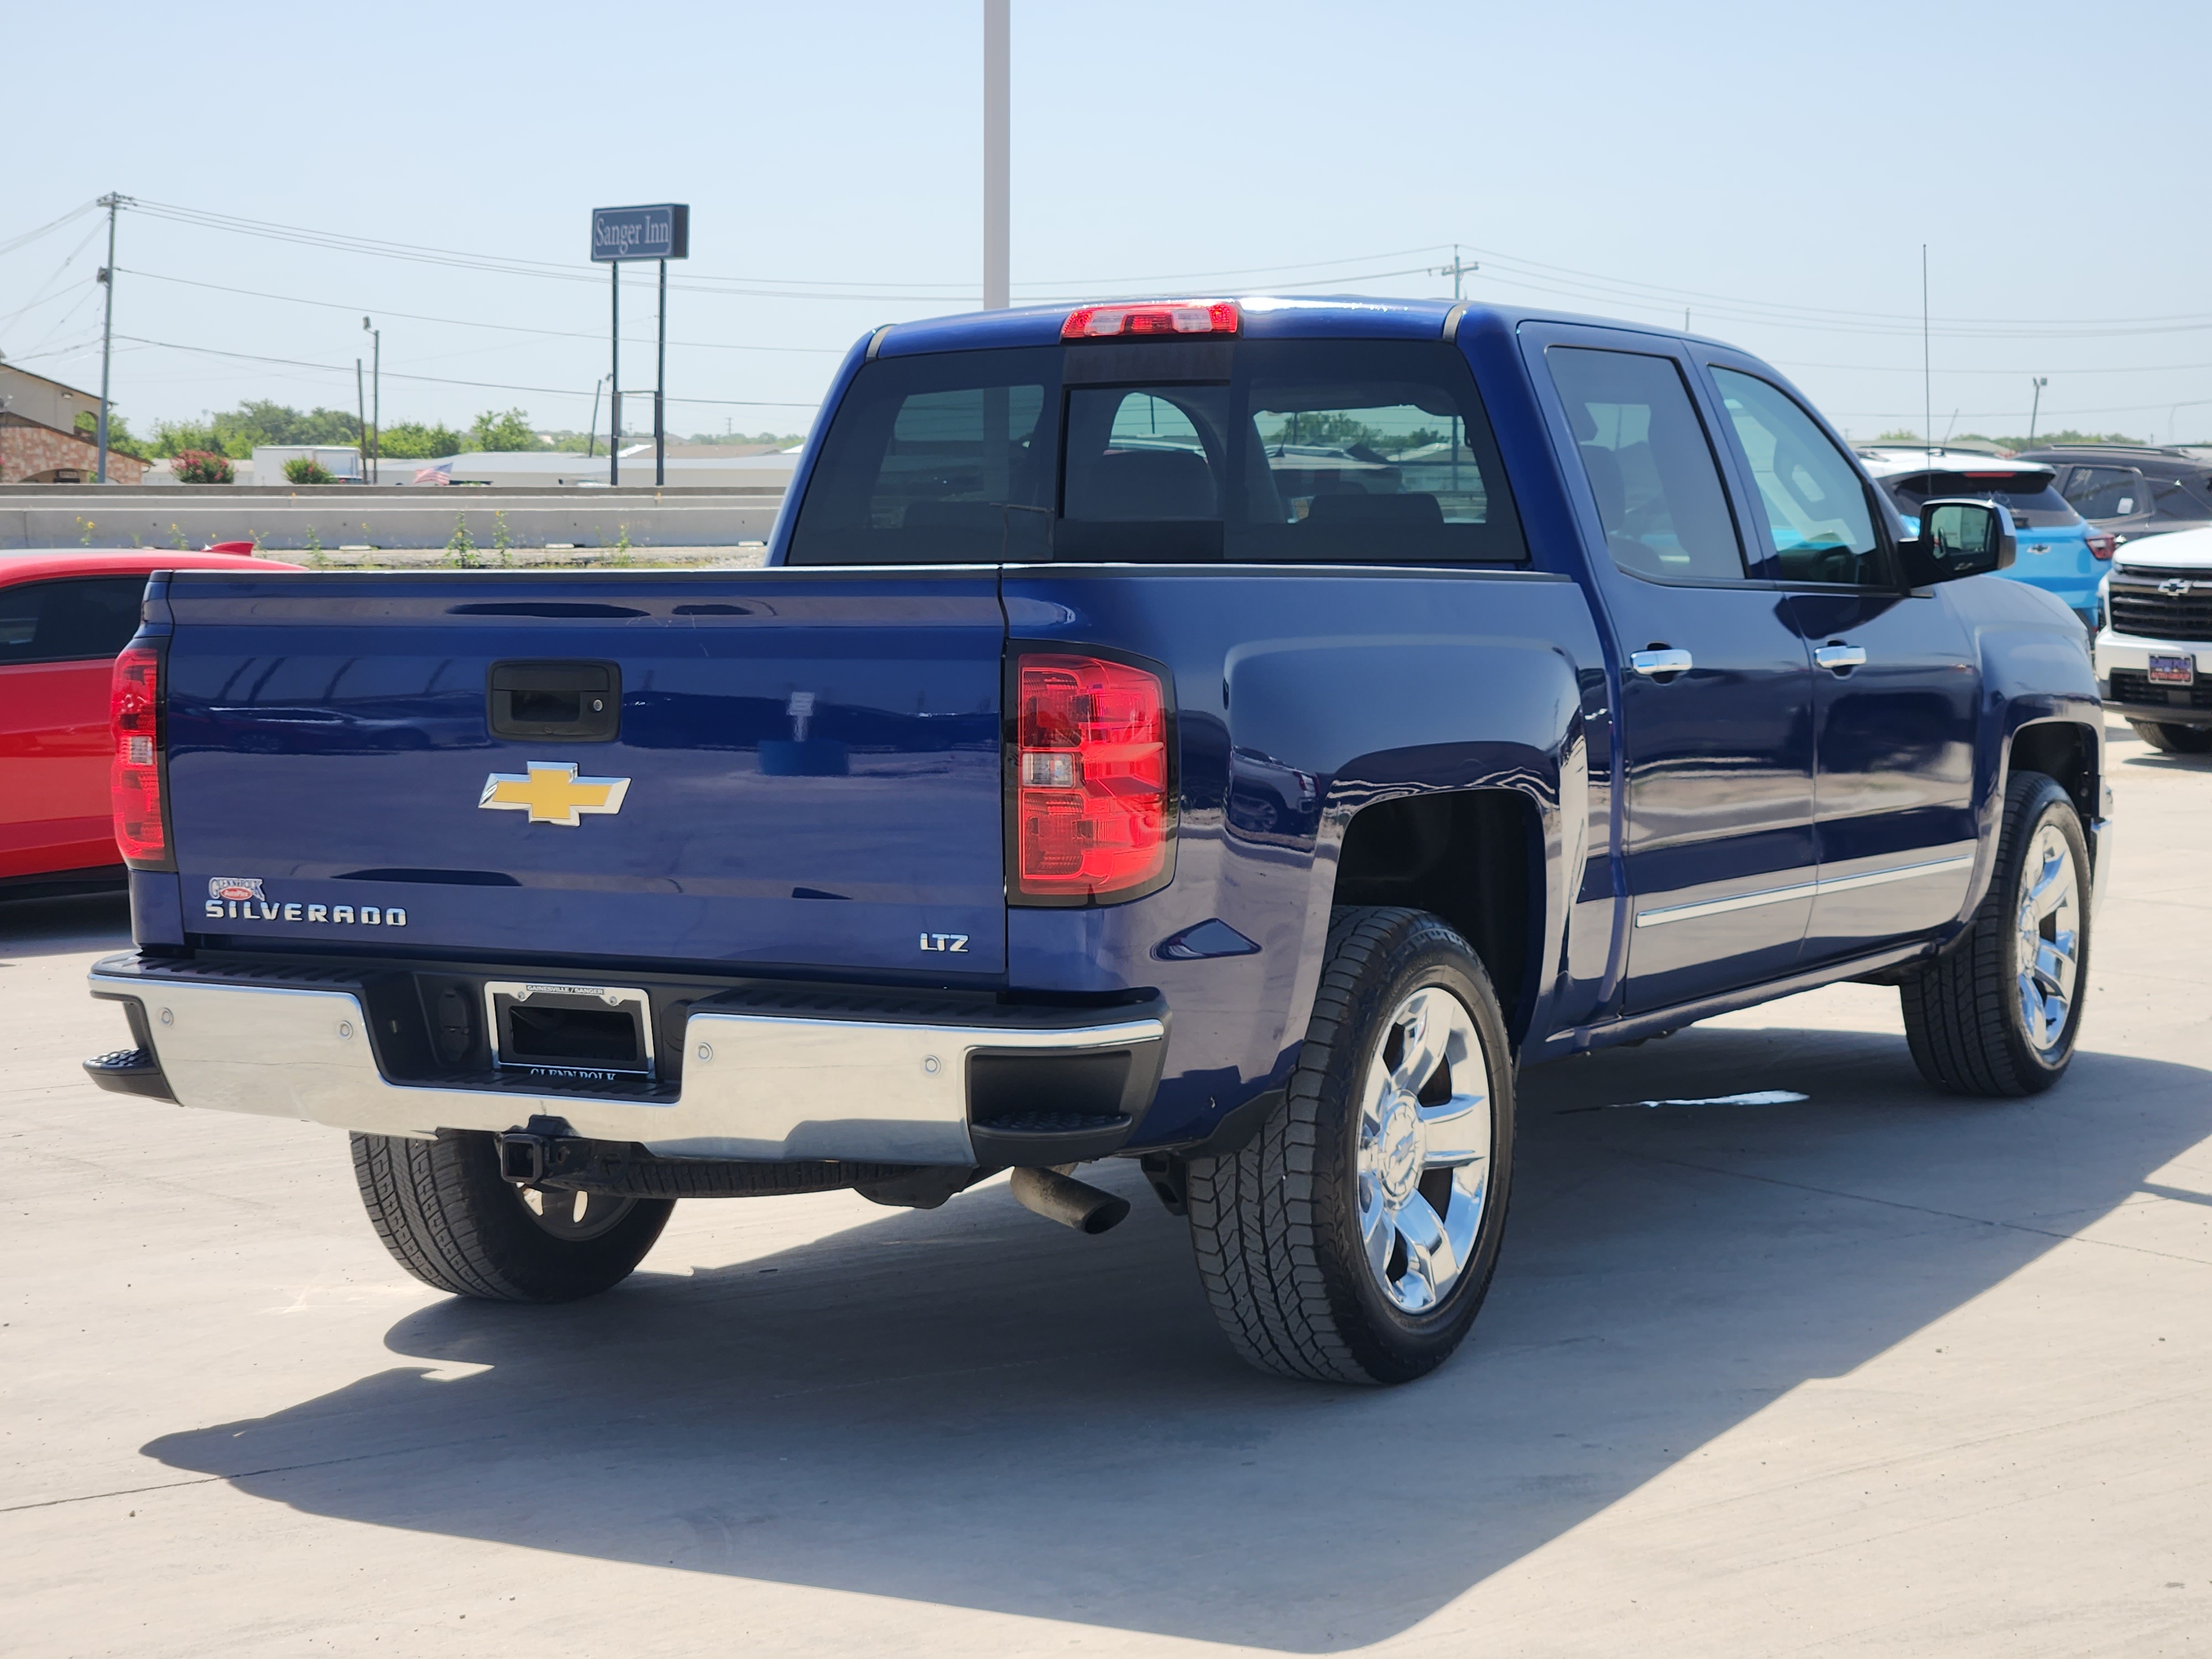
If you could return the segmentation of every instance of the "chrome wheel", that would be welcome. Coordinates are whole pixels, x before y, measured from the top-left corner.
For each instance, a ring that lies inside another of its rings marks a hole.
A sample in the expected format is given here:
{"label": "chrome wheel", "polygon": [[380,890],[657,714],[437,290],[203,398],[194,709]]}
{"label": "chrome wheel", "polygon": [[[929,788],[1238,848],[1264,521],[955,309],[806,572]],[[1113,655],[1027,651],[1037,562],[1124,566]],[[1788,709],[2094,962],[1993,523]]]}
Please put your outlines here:
{"label": "chrome wheel", "polygon": [[552,1237],[573,1243],[599,1237],[617,1226],[637,1204],[635,1198],[561,1188],[526,1188],[516,1189],[519,1200],[540,1229]]}
{"label": "chrome wheel", "polygon": [[1357,1154],[1358,1219],[1368,1266],[1391,1304],[1408,1314],[1427,1313],[1442,1303],[1473,1258],[1485,1203],[1492,1145],[1492,1117],[1486,1060],[1473,1018],[1455,995],[1431,986],[1408,994],[1394,1012],[1362,1089]]}
{"label": "chrome wheel", "polygon": [[2023,861],[2015,921],[2014,971],[2027,1039],[2039,1053],[2048,1053],[2064,1042],[2076,990],[2080,897],[2078,873],[2070,846],[2058,825],[2046,822],[2038,830]]}

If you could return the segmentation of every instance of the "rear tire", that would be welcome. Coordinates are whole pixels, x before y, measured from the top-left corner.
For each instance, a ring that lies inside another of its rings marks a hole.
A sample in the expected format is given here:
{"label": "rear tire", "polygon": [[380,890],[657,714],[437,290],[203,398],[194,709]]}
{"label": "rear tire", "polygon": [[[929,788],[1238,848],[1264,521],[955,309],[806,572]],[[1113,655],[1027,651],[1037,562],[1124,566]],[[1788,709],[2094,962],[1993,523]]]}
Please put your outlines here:
{"label": "rear tire", "polygon": [[2177,755],[2212,755],[2212,729],[2130,718],[2127,722],[2138,737],[2159,752]]}
{"label": "rear tire", "polygon": [[1434,915],[1401,908],[1346,907],[1336,908],[1308,1033],[1285,1094],[1253,1141],[1234,1155],[1191,1162],[1186,1194],[1200,1278],[1220,1324],[1240,1354],[1260,1370],[1326,1382],[1396,1384],[1425,1375],[1453,1353],[1475,1318],[1496,1267],[1508,1201],[1513,1142],[1513,1070],[1503,1018],[1485,969],[1462,938]]}
{"label": "rear tire", "polygon": [[500,1175],[495,1137],[480,1132],[442,1131],[434,1141],[355,1133],[351,1138],[354,1169],[366,1209],[381,1242],[404,1268],[432,1288],[479,1299],[547,1304],[576,1299],[605,1291],[628,1276],[653,1247],[672,1212],[674,1201],[577,1194],[557,1188],[537,1192],[536,1205]]}
{"label": "rear tire", "polygon": [[1913,1060],[1926,1080],[1949,1093],[2000,1097],[2026,1096],[2049,1089],[2064,1074],[2073,1057],[2086,999],[2090,930],[2090,863],[2077,812],[2063,787],[2045,775],[2021,772],[2009,780],[1996,870],[1989,890],[1961,940],[1899,988],[1905,1022]]}

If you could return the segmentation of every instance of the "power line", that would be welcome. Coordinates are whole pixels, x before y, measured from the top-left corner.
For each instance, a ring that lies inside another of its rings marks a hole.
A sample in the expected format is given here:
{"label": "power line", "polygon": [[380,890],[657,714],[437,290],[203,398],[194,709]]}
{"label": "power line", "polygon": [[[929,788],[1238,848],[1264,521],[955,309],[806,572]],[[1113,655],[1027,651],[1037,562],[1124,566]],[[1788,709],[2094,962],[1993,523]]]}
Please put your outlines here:
{"label": "power line", "polygon": [[[318,370],[341,376],[350,372],[346,366],[230,351],[118,334],[114,338],[149,347],[237,360]],[[490,382],[393,372],[395,379],[475,388],[585,398],[592,393],[572,387],[551,387]],[[720,406],[817,409],[819,401],[761,400],[671,397],[667,401]]]}
{"label": "power line", "polygon": [[[599,331],[556,330],[398,312],[386,308],[311,299],[302,296],[253,290],[132,268],[122,268],[125,275],[256,298],[358,313],[366,309],[384,316],[461,327],[555,337],[602,341],[605,337]],[[726,349],[791,354],[842,356],[846,348],[764,345],[724,342],[672,341],[669,343],[695,349]]]}
{"label": "power line", "polygon": [[21,234],[0,245],[0,257],[11,252],[94,210],[98,205],[97,201],[87,201],[62,216],[33,230]]}
{"label": "power line", "polygon": [[[1492,282],[1574,298],[1596,298],[1672,312],[1686,299],[1735,320],[1830,332],[1905,336],[1918,331],[1919,319],[1902,313],[1789,305],[1603,276],[1468,245],[1490,264]],[[594,283],[597,276],[567,264],[328,232],[167,204],[139,203],[136,210],[191,226],[343,252],[501,274]],[[671,287],[733,297],[940,303],[975,293],[973,284],[908,281],[901,286],[835,279],[720,276],[694,271]],[[2137,319],[1946,319],[1931,331],[1950,337],[2102,337],[2212,330],[2212,313],[2172,313]],[[1031,304],[1085,299],[1139,278],[1019,283]],[[1306,264],[1147,277],[1145,282],[1196,280],[1372,263],[1392,255],[1378,254]],[[1313,289],[1333,283],[1426,274],[1433,268],[1419,266],[1279,283],[1284,289]]]}

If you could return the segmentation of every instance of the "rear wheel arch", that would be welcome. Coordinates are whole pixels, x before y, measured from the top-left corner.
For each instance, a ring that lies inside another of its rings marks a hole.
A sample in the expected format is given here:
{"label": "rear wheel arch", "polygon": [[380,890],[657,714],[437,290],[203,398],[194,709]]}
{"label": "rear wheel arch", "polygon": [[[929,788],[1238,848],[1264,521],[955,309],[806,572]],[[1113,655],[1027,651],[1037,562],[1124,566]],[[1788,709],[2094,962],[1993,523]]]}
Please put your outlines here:
{"label": "rear wheel arch", "polygon": [[1364,806],[1346,823],[1338,854],[1332,906],[1393,906],[1425,911],[1442,918],[1468,941],[1489,975],[1516,1044],[1524,1031],[1538,987],[1546,918],[1545,838],[1537,805],[1525,793],[1504,787],[1401,794]]}

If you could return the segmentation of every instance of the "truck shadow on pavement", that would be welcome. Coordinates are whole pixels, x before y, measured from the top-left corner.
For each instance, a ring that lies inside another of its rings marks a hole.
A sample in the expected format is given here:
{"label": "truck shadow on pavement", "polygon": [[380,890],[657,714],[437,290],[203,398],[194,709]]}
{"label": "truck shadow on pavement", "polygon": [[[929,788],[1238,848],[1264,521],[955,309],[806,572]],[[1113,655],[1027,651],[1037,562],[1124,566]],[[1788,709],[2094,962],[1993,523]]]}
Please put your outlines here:
{"label": "truck shadow on pavement", "polygon": [[0,899],[0,963],[101,949],[125,951],[132,947],[128,896],[118,891],[51,898]]}
{"label": "truck shadow on pavement", "polygon": [[[1250,1374],[1229,1352],[1199,1295],[1182,1231],[1119,1164],[1104,1177],[1139,1201],[1131,1221],[1100,1240],[1054,1230],[988,1187],[930,1213],[895,1212],[787,1253],[683,1276],[649,1270],[598,1302],[542,1310],[444,1301],[399,1321],[386,1346],[416,1359],[270,1416],[164,1436],[146,1454],[305,1513],[568,1554],[1298,1652],[1333,1652],[1392,1637],[1644,1485],[1799,1384],[1850,1372],[2144,1193],[2153,1172],[2212,1132],[2205,1071],[2090,1053],[2055,1094],[2026,1103],[1952,1102],[1929,1094],[1894,1035],[1766,1029],[1692,1029],[1664,1042],[1537,1070],[1523,1079],[1519,1182],[1503,1266],[1476,1333],[1454,1362],[1424,1382],[1390,1391],[1290,1383]],[[1749,1091],[1800,1091],[1803,1103],[1607,1108]]]}

